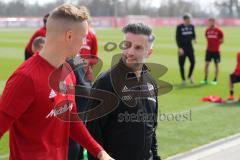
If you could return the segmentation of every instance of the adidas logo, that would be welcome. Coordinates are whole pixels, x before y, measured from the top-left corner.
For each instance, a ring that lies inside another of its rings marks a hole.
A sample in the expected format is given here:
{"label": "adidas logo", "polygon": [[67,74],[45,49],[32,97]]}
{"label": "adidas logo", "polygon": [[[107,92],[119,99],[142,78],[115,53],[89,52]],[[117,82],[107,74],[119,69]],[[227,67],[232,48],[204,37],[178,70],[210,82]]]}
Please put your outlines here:
{"label": "adidas logo", "polygon": [[57,96],[57,95],[53,89],[52,89],[49,95],[49,99],[51,99]]}
{"label": "adidas logo", "polygon": [[125,85],[123,89],[122,88],[122,92],[127,92],[128,90],[127,86]]}

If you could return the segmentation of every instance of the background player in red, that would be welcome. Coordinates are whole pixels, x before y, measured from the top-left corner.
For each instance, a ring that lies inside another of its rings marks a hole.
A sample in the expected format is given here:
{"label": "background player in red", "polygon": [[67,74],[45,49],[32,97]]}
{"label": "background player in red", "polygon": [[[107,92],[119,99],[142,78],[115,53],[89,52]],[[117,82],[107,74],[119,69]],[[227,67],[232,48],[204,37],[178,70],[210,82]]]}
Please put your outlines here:
{"label": "background player in red", "polygon": [[46,25],[49,14],[46,14],[43,19],[43,27],[40,28],[36,31],[35,32],[30,39],[26,47],[25,48],[25,60],[26,60],[31,57],[34,53],[32,50],[32,44],[35,38],[40,37],[38,36],[43,37],[47,36],[46,35]]}
{"label": "background player in red", "polygon": [[[66,160],[67,156],[69,136],[86,148],[96,157],[101,160],[108,160],[112,159],[91,136],[81,121],[70,122],[69,120],[65,121],[58,118],[59,114],[64,113],[72,113],[76,112],[75,98],[73,95],[69,95],[67,89],[64,93],[51,89],[52,84],[56,85],[61,90],[65,88],[64,85],[74,85],[75,81],[75,77],[69,65],[64,61],[69,57],[73,57],[80,49],[82,41],[87,34],[88,24],[87,26],[88,13],[72,5],[67,4],[63,4],[52,11],[46,26],[47,28],[46,40],[43,48],[40,53],[23,63],[13,74],[9,79],[3,92],[0,102],[0,138],[9,128],[10,140],[10,160],[30,160],[34,159],[39,160]],[[58,83],[59,79],[55,81],[49,81],[50,77],[56,70],[60,70],[59,75],[61,76],[65,72],[69,73],[62,83]]]}
{"label": "background player in red", "polygon": [[[230,76],[229,86],[230,90],[230,94],[228,98],[228,100],[234,100],[234,83],[236,83],[240,82],[240,52],[238,52],[237,57],[237,63],[235,71]],[[240,96],[238,100],[240,103]]]}
{"label": "background player in red", "polygon": [[97,38],[92,28],[91,27],[91,22],[92,21],[88,20],[89,27],[87,36],[86,37],[85,41],[84,41],[80,51],[79,52],[82,58],[84,58],[87,62],[88,65],[87,65],[85,69],[86,73],[86,80],[90,82],[92,82],[94,77],[93,76],[93,72],[92,68],[96,63],[97,65],[98,59],[98,45]]}
{"label": "background player in red", "polygon": [[205,34],[205,36],[207,40],[207,49],[205,59],[205,77],[203,81],[200,82],[203,84],[207,84],[208,82],[208,77],[209,65],[212,59],[214,60],[215,66],[215,76],[212,82],[211,83],[215,85],[216,85],[218,81],[219,69],[219,64],[221,59],[220,52],[220,45],[223,43],[224,39],[224,34],[222,30],[218,27],[215,24],[215,19],[213,18],[209,18],[209,26],[206,31]]}

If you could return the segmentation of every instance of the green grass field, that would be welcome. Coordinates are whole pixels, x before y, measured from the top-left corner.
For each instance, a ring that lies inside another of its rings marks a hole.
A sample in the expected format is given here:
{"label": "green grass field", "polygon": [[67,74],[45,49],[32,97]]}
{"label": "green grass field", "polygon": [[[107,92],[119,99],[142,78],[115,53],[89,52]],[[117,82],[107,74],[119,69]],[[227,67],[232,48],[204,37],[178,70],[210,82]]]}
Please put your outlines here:
{"label": "green grass field", "polygon": [[[240,103],[212,104],[201,102],[201,98],[208,95],[218,95],[226,98],[228,95],[228,82],[229,74],[232,73],[236,64],[236,54],[239,49],[240,28],[229,27],[223,29],[225,33],[225,41],[222,47],[222,59],[219,83],[217,86],[210,85],[200,85],[200,81],[204,78],[203,72],[205,51],[206,42],[204,36],[204,27],[197,27],[198,42],[195,46],[196,64],[194,75],[196,83],[194,86],[189,84],[185,87],[182,87],[177,60],[177,48],[175,42],[175,28],[170,27],[168,28],[157,28],[153,30],[156,36],[154,48],[154,53],[148,62],[159,63],[165,65],[169,70],[161,79],[173,84],[174,88],[170,93],[159,97],[159,113],[169,113],[182,114],[191,113],[191,120],[179,121],[160,121],[158,126],[157,133],[160,154],[164,158],[180,153],[224,137],[232,135],[240,132]],[[23,55],[24,47],[34,30],[24,29],[0,29],[0,93],[2,93],[3,88],[7,79],[23,60]],[[104,63],[102,70],[103,71],[109,68],[111,64],[111,59],[114,54],[120,53],[119,49],[112,52],[107,52],[102,49],[107,42],[113,42],[120,43],[122,39],[122,35],[119,29],[99,29],[97,32],[99,43],[99,54]],[[9,152],[8,143],[8,134],[6,134],[0,141],[0,159],[6,159],[5,155]],[[213,63],[210,67],[210,73],[209,80],[213,80]],[[240,95],[239,88],[240,84],[235,90],[236,96]],[[185,68],[188,68],[189,64],[187,61]]]}

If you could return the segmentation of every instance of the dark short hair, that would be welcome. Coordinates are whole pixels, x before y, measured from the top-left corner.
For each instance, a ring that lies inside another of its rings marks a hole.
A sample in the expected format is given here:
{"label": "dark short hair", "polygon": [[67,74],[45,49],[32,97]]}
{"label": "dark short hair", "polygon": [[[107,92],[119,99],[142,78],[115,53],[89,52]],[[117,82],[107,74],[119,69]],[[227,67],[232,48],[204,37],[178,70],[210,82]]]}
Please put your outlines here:
{"label": "dark short hair", "polygon": [[213,17],[209,17],[208,20],[211,21],[215,21],[215,18]]}
{"label": "dark short hair", "polygon": [[148,36],[148,40],[151,44],[153,42],[155,38],[153,34],[152,35],[152,30],[149,26],[142,23],[131,23],[129,24],[124,27],[123,26],[122,32],[126,34],[127,33],[140,34]]}
{"label": "dark short hair", "polygon": [[45,37],[38,36],[40,37],[36,37],[33,41],[32,45],[37,48],[41,45],[39,44],[44,44],[45,42]]}
{"label": "dark short hair", "polygon": [[192,19],[190,18],[192,17],[190,13],[185,13],[183,16],[184,21],[185,20],[188,19]]}

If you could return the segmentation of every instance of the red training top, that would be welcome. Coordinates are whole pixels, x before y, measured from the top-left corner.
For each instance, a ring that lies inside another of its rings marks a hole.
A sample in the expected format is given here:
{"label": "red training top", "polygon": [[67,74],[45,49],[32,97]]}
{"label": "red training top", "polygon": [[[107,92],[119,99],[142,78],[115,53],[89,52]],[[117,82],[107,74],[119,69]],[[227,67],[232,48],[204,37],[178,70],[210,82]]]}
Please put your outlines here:
{"label": "red training top", "polygon": [[219,52],[220,47],[221,43],[220,40],[223,39],[224,35],[222,30],[220,28],[216,27],[210,27],[206,30],[205,35],[207,39],[207,50],[211,52]]}
{"label": "red training top", "polygon": [[93,75],[92,66],[96,64],[97,64],[98,60],[98,45],[96,36],[91,29],[89,29],[85,41],[84,41],[82,46],[79,52],[81,56],[82,57],[88,60],[88,66],[85,67],[86,74],[86,78],[90,81],[93,81]]}
{"label": "red training top", "polygon": [[235,75],[240,76],[240,52],[238,52],[237,57],[237,64],[236,68],[234,72]]}
{"label": "red training top", "polygon": [[[50,88],[50,84],[49,77],[56,69],[37,53],[36,55],[23,63],[12,75],[7,82],[0,101],[0,138],[10,128],[10,160],[18,159],[19,160],[66,160],[68,153],[68,142],[69,136],[79,143],[90,152],[94,155],[97,156],[102,149],[91,136],[82,122],[83,121],[71,122],[66,119],[66,121],[61,120],[58,116],[64,112],[70,113],[76,113],[76,108],[74,95],[64,94]],[[63,83],[71,85],[75,84],[75,77],[69,65],[63,64],[60,69],[64,72],[70,72]],[[55,84],[58,84],[56,80]]]}

